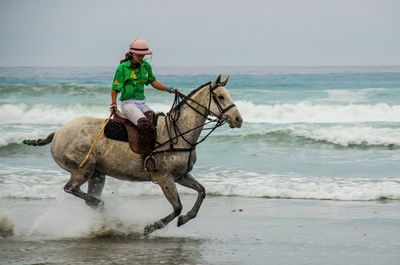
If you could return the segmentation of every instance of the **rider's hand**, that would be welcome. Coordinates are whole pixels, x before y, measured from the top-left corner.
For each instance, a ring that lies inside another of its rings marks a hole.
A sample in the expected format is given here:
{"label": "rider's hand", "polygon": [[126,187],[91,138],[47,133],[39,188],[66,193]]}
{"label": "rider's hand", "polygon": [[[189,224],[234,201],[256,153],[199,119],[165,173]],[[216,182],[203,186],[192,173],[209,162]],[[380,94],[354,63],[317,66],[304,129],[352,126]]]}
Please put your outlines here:
{"label": "rider's hand", "polygon": [[110,106],[110,111],[111,113],[115,113],[117,109],[117,105],[116,102],[113,102]]}
{"label": "rider's hand", "polygon": [[167,91],[170,93],[175,93],[175,94],[179,93],[178,89],[170,86],[171,87],[168,87]]}

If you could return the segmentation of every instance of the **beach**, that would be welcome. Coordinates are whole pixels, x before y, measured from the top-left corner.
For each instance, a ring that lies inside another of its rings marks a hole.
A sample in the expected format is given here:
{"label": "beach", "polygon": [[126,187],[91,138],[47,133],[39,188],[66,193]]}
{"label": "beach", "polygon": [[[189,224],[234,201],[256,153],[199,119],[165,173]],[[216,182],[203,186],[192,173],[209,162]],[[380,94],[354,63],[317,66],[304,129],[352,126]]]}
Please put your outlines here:
{"label": "beach", "polygon": [[[106,206],[103,213],[95,212],[78,199],[62,196],[56,200],[39,200],[31,201],[9,200],[7,214],[1,207],[1,216],[6,216],[14,223],[14,236],[0,239],[1,264],[194,264],[333,264],[398,264],[400,260],[400,239],[397,235],[400,231],[400,203],[391,201],[352,202],[307,200],[288,200],[230,197],[206,197],[198,217],[181,227],[176,227],[176,222],[172,222],[165,228],[146,237],[142,235],[144,224],[154,221],[167,214],[171,210],[167,201],[161,196],[151,196],[131,199],[119,198],[105,198]],[[184,212],[188,210],[196,196],[183,195]]]}
{"label": "beach", "polygon": [[[0,265],[386,265],[400,265],[400,0],[306,1],[286,0],[230,1],[116,1],[46,0],[34,1],[0,0]],[[125,134],[125,127],[118,125],[117,109],[138,127]],[[142,117],[149,109],[154,112],[152,121]]]}
{"label": "beach", "polygon": [[[163,229],[146,237],[142,235],[144,227],[166,216],[172,209],[159,187],[151,183],[132,183],[107,177],[102,196],[105,202],[104,211],[94,211],[81,200],[62,191],[71,175],[55,163],[50,154],[51,144],[39,147],[23,145],[22,140],[44,138],[70,120],[80,116],[109,117],[110,85],[115,69],[104,67],[55,67],[0,67],[0,188],[0,264],[254,264],[337,265],[400,264],[400,164],[400,104],[400,67],[324,67],[172,68],[154,68],[158,78],[167,84],[174,84],[185,94],[215,78],[215,72],[223,71],[225,76],[230,75],[227,89],[245,121],[240,129],[231,129],[225,125],[216,130],[202,143],[196,147],[197,161],[191,173],[206,188],[207,196],[197,217],[181,227],[176,226],[177,218]],[[174,98],[172,94],[146,88],[146,100],[155,111],[169,112]],[[183,214],[190,210],[197,193],[177,185],[183,204]],[[88,190],[85,183],[81,190]]]}

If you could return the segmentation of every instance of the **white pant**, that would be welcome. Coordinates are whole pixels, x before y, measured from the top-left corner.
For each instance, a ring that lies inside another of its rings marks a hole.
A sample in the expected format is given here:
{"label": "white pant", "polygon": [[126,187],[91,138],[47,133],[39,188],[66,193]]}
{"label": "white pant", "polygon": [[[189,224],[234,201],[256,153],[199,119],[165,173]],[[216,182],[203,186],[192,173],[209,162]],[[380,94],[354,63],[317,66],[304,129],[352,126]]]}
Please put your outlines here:
{"label": "white pant", "polygon": [[144,100],[127,100],[121,102],[121,111],[123,115],[133,123],[137,125],[138,120],[145,117],[144,113],[148,111],[152,111],[146,104]]}

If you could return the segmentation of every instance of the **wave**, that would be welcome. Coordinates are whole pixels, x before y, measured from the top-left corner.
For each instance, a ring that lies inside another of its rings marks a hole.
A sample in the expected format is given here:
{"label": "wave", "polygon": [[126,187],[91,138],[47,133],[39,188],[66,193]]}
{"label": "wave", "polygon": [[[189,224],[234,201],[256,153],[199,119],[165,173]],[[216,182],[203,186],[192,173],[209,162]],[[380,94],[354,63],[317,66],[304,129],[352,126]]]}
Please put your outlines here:
{"label": "wave", "polygon": [[329,100],[339,102],[358,102],[377,96],[387,95],[389,94],[388,90],[392,95],[393,93],[393,89],[379,88],[367,88],[363,89],[344,89],[330,90],[326,90],[327,95]]}
{"label": "wave", "polygon": [[267,123],[280,124],[303,123],[350,123],[373,122],[400,122],[400,115],[398,115],[400,109],[400,105],[390,105],[385,103],[381,103],[368,105],[364,104],[330,105],[315,104],[307,102],[302,102],[295,104],[256,105],[248,101],[238,101],[236,103],[243,117],[245,122],[254,123]]}
{"label": "wave", "polygon": [[[271,106],[255,105],[250,102],[239,101],[237,105],[242,112],[245,122],[242,130],[230,130],[224,127],[212,134],[210,138],[217,137],[224,142],[236,137],[273,142],[288,142],[296,144],[313,143],[325,143],[348,147],[359,146],[365,147],[369,146],[400,147],[400,129],[395,123],[400,121],[400,117],[396,111],[400,111],[400,106],[390,106],[386,104],[368,105],[348,105],[344,106],[314,105],[303,103],[292,105],[287,104]],[[66,122],[76,117],[86,115],[105,119],[109,114],[108,106],[98,105],[83,105],[79,104],[61,105],[37,104],[33,105],[21,104],[2,104],[0,108],[0,149],[12,144],[20,144],[24,139],[43,138]],[[168,112],[170,108],[168,104],[151,103],[151,107],[158,111]],[[375,127],[367,126],[361,121],[375,121]],[[336,122],[343,125],[331,126]],[[361,122],[356,127],[351,124]],[[383,127],[376,129],[376,124]],[[396,128],[390,128],[393,124]]]}
{"label": "wave", "polygon": [[225,141],[231,141],[237,139],[249,141],[260,141],[274,143],[291,143],[295,145],[314,144],[330,144],[345,147],[383,147],[396,148],[400,147],[400,129],[392,128],[379,128],[359,126],[335,126],[329,127],[293,126],[291,127],[281,127],[266,129],[259,129],[249,130],[242,132],[236,132],[230,131],[222,132],[218,132],[213,136],[218,138],[218,142]]}
{"label": "wave", "polygon": [[0,151],[5,150],[5,148],[16,149],[16,145],[23,146],[22,141],[26,139],[34,139],[43,138],[56,129],[52,127],[48,128],[39,127],[41,128],[14,128],[13,127],[9,128],[0,128]]}
{"label": "wave", "polygon": [[69,120],[78,116],[88,115],[96,117],[106,117],[108,110],[106,106],[102,107],[97,105],[82,105],[78,104],[60,105],[38,104],[33,105],[21,104],[5,104],[0,106],[0,124],[36,124],[59,125]]}
{"label": "wave", "polygon": [[[26,124],[49,125],[60,125],[74,118],[81,116],[91,116],[101,118],[105,118],[109,116],[109,109],[108,105],[78,104],[66,104],[62,105],[42,104],[36,104],[32,105],[24,104],[4,104],[0,106],[0,124]],[[150,105],[154,110],[168,112],[170,108],[169,105],[155,103]]]}
{"label": "wave", "polygon": [[[216,133],[210,136],[210,139],[215,139],[217,143],[221,144],[237,140],[249,142],[256,142],[261,141],[276,144],[291,144],[295,145],[316,144],[330,144],[342,147],[359,148],[373,147],[394,148],[400,148],[400,129],[363,127],[344,127],[336,126],[328,128],[283,128],[267,129],[256,132],[233,133],[227,132]],[[4,154],[23,152],[30,151],[36,153],[40,148],[26,150],[25,145],[21,142],[26,139],[30,139],[43,138],[53,131],[50,129],[26,132],[14,132],[2,133],[0,128],[0,156],[4,151]]]}
{"label": "wave", "polygon": [[[199,181],[206,187],[208,195],[225,196],[235,196],[269,198],[302,199],[357,201],[364,201],[388,199],[400,200],[400,177],[374,179],[376,178],[351,178],[311,177],[292,175],[284,175],[266,174],[236,170],[210,169],[210,171],[201,173],[195,173]],[[70,177],[65,172],[31,168],[3,166],[0,170],[0,180],[2,184],[0,190],[0,198],[46,199],[50,198],[55,199],[63,192],[62,188]],[[161,195],[158,186],[151,183],[134,183],[108,178],[103,194],[105,198],[110,197],[115,198],[116,195],[123,197],[154,195]],[[194,194],[190,190],[179,187],[180,193]],[[82,189],[86,189],[85,184]]]}
{"label": "wave", "polygon": [[91,95],[102,94],[110,90],[110,85],[98,84],[77,84],[65,82],[50,84],[39,83],[29,84],[0,84],[0,95],[4,95],[7,96],[11,95],[16,96],[30,96],[39,97],[44,96],[50,94],[62,94],[62,96],[72,96]]}
{"label": "wave", "polygon": [[341,146],[352,147],[356,146],[365,147],[369,146],[400,147],[400,129],[384,128],[360,127],[333,127],[329,128],[321,128],[309,130],[307,129],[297,129],[289,133],[297,137],[301,137],[305,139],[333,144]]}
{"label": "wave", "polygon": [[259,173],[239,171],[238,172],[228,171],[221,171],[214,173],[209,173],[206,178],[205,184],[209,193],[217,195],[272,198],[295,199],[337,200],[350,201],[364,201],[388,199],[400,200],[400,178],[383,178],[378,180],[372,178],[354,179],[348,178],[308,177],[292,175],[259,174]]}
{"label": "wave", "polygon": [[[253,123],[289,124],[298,123],[351,123],[374,122],[400,122],[400,105],[390,105],[385,103],[381,103],[370,105],[357,105],[353,104],[343,105],[324,105],[305,102],[294,104],[256,105],[248,101],[238,101],[236,103],[246,123]],[[0,107],[0,124],[54,124],[59,125],[64,123],[69,120],[78,116],[88,115],[96,117],[104,118],[108,116],[108,106],[104,105],[82,104],[66,104],[62,105],[40,104],[2,104]],[[170,105],[159,103],[149,103],[154,110],[166,112],[170,111]]]}

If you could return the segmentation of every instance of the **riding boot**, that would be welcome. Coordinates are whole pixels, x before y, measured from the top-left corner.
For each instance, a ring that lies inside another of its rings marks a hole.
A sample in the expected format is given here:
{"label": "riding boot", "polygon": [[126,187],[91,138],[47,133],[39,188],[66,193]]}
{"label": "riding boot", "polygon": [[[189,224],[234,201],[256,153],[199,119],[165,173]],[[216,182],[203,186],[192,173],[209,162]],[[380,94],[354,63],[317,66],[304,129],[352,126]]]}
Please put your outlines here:
{"label": "riding boot", "polygon": [[156,132],[154,122],[155,113],[152,111],[148,111],[144,113],[144,114],[149,121],[150,121],[151,127],[151,134],[150,139],[151,143],[150,144],[151,148],[154,148],[155,142],[157,137],[156,136]]}
{"label": "riding boot", "polygon": [[154,145],[153,138],[153,134],[152,125],[150,121],[146,118],[140,118],[137,125],[138,131],[139,143],[142,151],[144,162],[144,169],[149,171],[153,171],[157,170],[157,163],[153,155],[152,156],[153,143]]}
{"label": "riding boot", "polygon": [[154,111],[146,111],[148,112],[144,112],[144,114],[146,117],[151,123],[153,126],[152,121],[153,123],[153,118],[155,115]]}

